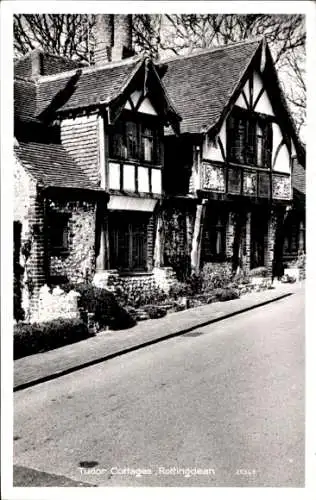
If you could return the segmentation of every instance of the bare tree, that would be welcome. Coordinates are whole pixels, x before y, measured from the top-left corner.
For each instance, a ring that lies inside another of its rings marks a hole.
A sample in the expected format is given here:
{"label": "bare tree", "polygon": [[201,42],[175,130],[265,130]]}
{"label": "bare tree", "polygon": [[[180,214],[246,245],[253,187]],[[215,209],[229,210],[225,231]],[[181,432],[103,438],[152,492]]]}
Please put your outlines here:
{"label": "bare tree", "polygon": [[14,50],[16,56],[25,54],[29,51],[35,48],[40,47],[45,51],[68,58],[77,59],[88,62],[90,58],[91,32],[95,21],[93,16],[86,15],[60,14],[26,15],[20,14],[14,16]]}
{"label": "bare tree", "polygon": [[191,53],[194,49],[223,45],[248,39],[252,37],[265,36],[270,47],[285,95],[296,122],[298,133],[305,122],[306,98],[305,75],[305,38],[306,40],[304,16],[298,15],[275,15],[255,14],[239,15],[235,14],[227,15],[216,15],[178,14],[176,15],[165,15],[162,24],[159,51],[160,55]]}
{"label": "bare tree", "polygon": [[[305,122],[306,91],[305,84],[305,33],[304,16],[299,15],[233,14],[228,15],[194,14],[135,14],[133,21],[133,39],[136,52],[150,52],[156,59],[173,54],[179,55],[192,52],[196,49],[222,45],[264,35],[269,43],[285,94],[296,121],[298,132]],[[95,43],[94,37],[95,15],[64,14],[24,15],[14,15],[14,47],[16,55],[24,54],[38,46],[49,52],[73,59],[77,59],[92,63]]]}

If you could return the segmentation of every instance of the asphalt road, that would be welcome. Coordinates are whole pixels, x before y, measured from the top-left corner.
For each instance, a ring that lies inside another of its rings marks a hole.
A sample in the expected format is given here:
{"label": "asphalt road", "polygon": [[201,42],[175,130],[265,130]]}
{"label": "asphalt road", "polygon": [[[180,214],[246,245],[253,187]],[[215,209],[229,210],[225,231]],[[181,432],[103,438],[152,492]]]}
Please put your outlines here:
{"label": "asphalt road", "polygon": [[[185,486],[304,487],[304,290],[296,295],[195,331],[185,335],[111,360],[14,394],[14,464],[53,474],[62,476],[60,486],[65,484],[64,478],[100,486]],[[15,483],[21,485],[21,477],[17,468],[14,474]],[[34,475],[33,487],[40,484]]]}

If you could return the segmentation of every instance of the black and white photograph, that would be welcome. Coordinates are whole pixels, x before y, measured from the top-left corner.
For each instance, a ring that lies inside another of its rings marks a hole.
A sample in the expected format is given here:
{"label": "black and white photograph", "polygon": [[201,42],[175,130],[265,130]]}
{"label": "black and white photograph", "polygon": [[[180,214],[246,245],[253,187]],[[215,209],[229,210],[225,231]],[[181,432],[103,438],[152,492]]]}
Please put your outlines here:
{"label": "black and white photograph", "polygon": [[8,232],[2,227],[2,265],[11,279],[0,294],[7,305],[1,336],[11,347],[5,350],[10,374],[3,382],[12,400],[12,423],[4,430],[12,453],[10,489],[4,499],[68,498],[67,491],[89,498],[102,490],[102,497],[125,487],[141,488],[144,495],[206,492],[211,495],[220,489],[251,488],[252,499],[258,489],[303,492],[307,489],[305,288],[307,279],[306,168],[308,127],[314,118],[306,112],[307,74],[308,44],[308,9],[314,2],[286,2],[264,2],[221,2],[130,2],[22,2],[5,2],[7,30],[13,35],[2,46],[13,72],[1,68],[2,86],[8,88],[8,108],[2,134],[9,163],[2,161],[1,171],[10,170],[9,182],[2,181],[2,217]]}

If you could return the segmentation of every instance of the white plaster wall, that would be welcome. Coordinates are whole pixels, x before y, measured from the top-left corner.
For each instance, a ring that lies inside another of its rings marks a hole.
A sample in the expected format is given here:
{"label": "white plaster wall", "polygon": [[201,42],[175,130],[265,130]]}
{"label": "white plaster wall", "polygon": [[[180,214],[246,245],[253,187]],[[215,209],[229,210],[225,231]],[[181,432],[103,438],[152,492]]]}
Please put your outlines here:
{"label": "white plaster wall", "polygon": [[[138,110],[138,112],[151,115],[157,116],[157,113],[154,107],[148,97],[146,97],[141,104]],[[134,91],[130,96],[131,101],[132,101],[134,106],[137,106],[139,100],[142,96],[142,95],[141,91]],[[125,105],[125,109],[131,110],[132,109],[130,104],[128,100],[127,100]]]}
{"label": "white plaster wall", "polygon": [[240,94],[237,99],[235,103],[238,106],[242,108],[247,109],[247,107],[244,99],[242,95]]}
{"label": "white plaster wall", "polygon": [[267,91],[264,91],[257,104],[255,108],[255,111],[259,113],[263,113],[270,116],[274,116],[274,113],[268,96],[266,92]]}
{"label": "white plaster wall", "polygon": [[154,108],[151,102],[147,97],[142,103],[140,106],[138,111],[142,113],[153,115],[157,116],[157,113]]}
{"label": "white plaster wall", "polygon": [[141,192],[149,192],[149,173],[148,168],[144,167],[138,167],[138,191]]}
{"label": "white plaster wall", "polygon": [[278,154],[274,168],[275,171],[283,172],[285,173],[289,173],[291,172],[290,167],[290,156],[287,148],[286,145],[283,145],[280,150]]}
{"label": "white plaster wall", "polygon": [[[271,103],[267,94],[265,90],[259,100],[256,106],[255,111],[266,114],[274,117],[274,114]],[[263,83],[260,75],[256,72],[253,73],[253,103],[256,99],[258,97],[259,93],[263,87]],[[236,105],[242,108],[247,109],[247,107],[244,99],[240,92],[240,94],[235,102]],[[246,97],[249,104],[250,100],[249,79],[243,88]]]}
{"label": "white plaster wall", "polygon": [[256,99],[263,86],[263,84],[262,80],[260,76],[257,72],[254,72],[253,75],[253,101],[254,103]]}
{"label": "white plaster wall", "polygon": [[[255,111],[266,114],[272,116],[274,116],[274,114],[272,106],[269,98],[266,92],[267,91],[264,91],[259,100],[255,108]],[[256,72],[254,72],[253,75],[253,101],[254,103],[260,91],[263,87],[263,83],[260,75]]]}
{"label": "white plaster wall", "polygon": [[[273,164],[275,162],[273,169],[277,171],[282,172],[290,173],[290,155],[286,145],[283,145],[279,151],[277,157],[275,156],[278,148],[280,144],[283,139],[283,136],[280,128],[278,124],[274,123],[272,124],[273,136],[273,141],[272,160]],[[275,160],[276,157],[276,162]]]}
{"label": "white plaster wall", "polygon": [[223,147],[225,156],[226,154],[226,119],[225,119],[218,135],[215,139],[216,141],[216,148],[213,141],[211,141],[206,135],[203,144],[203,158],[216,161],[220,161],[220,162],[224,161],[222,154],[221,149],[218,143],[218,137],[220,137]]}
{"label": "white plaster wall", "polygon": [[249,79],[245,84],[243,88],[243,90],[244,92],[248,103],[250,103],[250,94],[249,83]]}
{"label": "white plaster wall", "polygon": [[136,106],[142,94],[141,91],[137,90],[136,90],[131,94],[130,98],[134,106]]}
{"label": "white plaster wall", "polygon": [[161,183],[161,171],[162,170],[153,168],[152,171],[152,192],[155,194],[161,194],[162,190]]}
{"label": "white plaster wall", "polygon": [[109,188],[111,189],[115,189],[119,190],[120,188],[120,166],[118,163],[110,162],[109,165]]}
{"label": "white plaster wall", "polygon": [[124,164],[123,169],[123,190],[134,191],[135,191],[135,166],[133,165],[128,164]]}

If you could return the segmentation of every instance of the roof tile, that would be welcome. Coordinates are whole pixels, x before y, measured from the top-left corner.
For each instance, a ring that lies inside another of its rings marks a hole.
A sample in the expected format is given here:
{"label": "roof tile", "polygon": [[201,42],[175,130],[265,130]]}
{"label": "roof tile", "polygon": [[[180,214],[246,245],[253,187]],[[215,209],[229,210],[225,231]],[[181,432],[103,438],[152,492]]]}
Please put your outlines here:
{"label": "roof tile", "polygon": [[[102,102],[108,102],[113,99],[128,80],[130,76],[140,62],[140,58],[133,58],[128,62],[114,66],[105,66],[102,68],[90,68],[84,69],[74,85],[69,90],[70,96],[59,108],[59,110],[70,110],[87,107]],[[37,113],[40,114],[47,108],[56,96],[69,88],[69,84],[76,73],[72,72],[64,75],[62,74],[57,78],[41,78],[38,83],[37,108]]]}
{"label": "roof tile", "polygon": [[220,117],[224,107],[227,103],[236,85],[239,81],[260,43],[259,39],[255,40],[204,51],[166,61],[168,68],[163,80],[166,89],[182,118],[181,127],[181,133],[200,133],[204,127],[212,127]]}
{"label": "roof tile", "polygon": [[57,187],[83,189],[100,190],[100,187],[92,181],[75,161],[67,152],[63,146],[59,144],[48,144],[32,142],[20,142],[14,149],[18,158],[25,168],[37,181],[37,182],[45,187]]}

